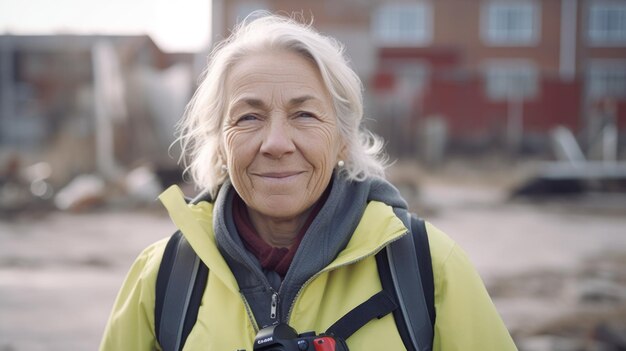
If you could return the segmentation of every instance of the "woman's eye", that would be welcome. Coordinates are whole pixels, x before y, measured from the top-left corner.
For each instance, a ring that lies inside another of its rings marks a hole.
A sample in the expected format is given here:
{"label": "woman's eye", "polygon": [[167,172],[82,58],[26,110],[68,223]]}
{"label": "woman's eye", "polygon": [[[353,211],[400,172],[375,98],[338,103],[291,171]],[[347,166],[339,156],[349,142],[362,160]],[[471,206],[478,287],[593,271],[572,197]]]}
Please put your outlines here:
{"label": "woman's eye", "polygon": [[316,118],[316,116],[312,113],[304,111],[301,111],[296,114],[297,117],[308,118]]}
{"label": "woman's eye", "polygon": [[253,121],[258,119],[255,115],[251,114],[247,114],[242,116],[237,120],[238,124],[240,122],[250,121]]}

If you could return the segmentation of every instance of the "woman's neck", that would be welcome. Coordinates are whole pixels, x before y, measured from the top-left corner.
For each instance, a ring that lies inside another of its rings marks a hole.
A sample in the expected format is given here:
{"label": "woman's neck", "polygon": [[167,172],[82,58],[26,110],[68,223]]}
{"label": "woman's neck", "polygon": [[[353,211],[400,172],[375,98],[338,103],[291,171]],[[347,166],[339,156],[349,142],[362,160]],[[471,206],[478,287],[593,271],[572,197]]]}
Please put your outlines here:
{"label": "woman's neck", "polygon": [[311,208],[295,217],[286,219],[282,218],[275,218],[266,216],[258,212],[248,208],[248,214],[252,224],[261,238],[269,245],[275,247],[282,247],[289,248],[296,240],[299,232],[310,214]]}

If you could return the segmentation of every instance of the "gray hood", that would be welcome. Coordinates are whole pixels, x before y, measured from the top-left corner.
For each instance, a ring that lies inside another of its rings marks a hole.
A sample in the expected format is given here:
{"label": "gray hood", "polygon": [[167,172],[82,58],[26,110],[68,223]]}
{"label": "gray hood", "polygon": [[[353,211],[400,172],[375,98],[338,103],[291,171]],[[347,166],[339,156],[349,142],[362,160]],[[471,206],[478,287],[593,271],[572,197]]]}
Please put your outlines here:
{"label": "gray hood", "polygon": [[[237,232],[232,215],[232,205],[234,189],[230,183],[226,182],[219,191],[215,204],[214,228],[218,247],[235,276],[242,294],[250,307],[259,327],[287,321],[289,309],[302,285],[315,274],[331,263],[346,246],[359,222],[368,202],[373,200],[382,202],[394,208],[395,213],[405,222],[407,205],[397,189],[385,180],[380,178],[372,178],[361,182],[347,181],[340,176],[335,175],[330,185],[332,187],[326,202],[307,230],[283,281],[276,272],[262,270],[259,262],[251,253],[246,250]],[[278,314],[276,319],[270,317],[271,296],[278,292]]]}

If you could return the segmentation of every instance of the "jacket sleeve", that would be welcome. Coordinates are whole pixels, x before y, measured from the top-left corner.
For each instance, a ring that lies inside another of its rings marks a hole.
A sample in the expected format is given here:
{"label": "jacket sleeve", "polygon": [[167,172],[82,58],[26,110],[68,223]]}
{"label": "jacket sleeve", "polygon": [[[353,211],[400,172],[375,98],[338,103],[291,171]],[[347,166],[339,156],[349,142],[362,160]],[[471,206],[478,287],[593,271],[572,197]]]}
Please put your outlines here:
{"label": "jacket sleeve", "polygon": [[104,332],[99,351],[132,351],[155,350],[158,346],[155,340],[154,323],[154,309],[156,278],[166,242],[162,241],[147,248],[138,256],[127,275],[117,297]]}
{"label": "jacket sleeve", "polygon": [[434,336],[433,350],[438,351],[466,350],[499,351],[518,350],[498,313],[479,275],[462,249],[443,233],[429,224],[428,233],[431,249],[435,287],[435,298],[436,318]]}

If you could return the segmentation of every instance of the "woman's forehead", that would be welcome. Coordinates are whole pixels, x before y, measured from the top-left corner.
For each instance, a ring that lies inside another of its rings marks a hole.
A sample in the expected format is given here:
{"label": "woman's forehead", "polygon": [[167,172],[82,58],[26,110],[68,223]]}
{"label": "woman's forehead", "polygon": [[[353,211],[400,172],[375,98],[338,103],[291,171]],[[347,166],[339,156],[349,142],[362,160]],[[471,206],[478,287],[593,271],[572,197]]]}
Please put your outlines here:
{"label": "woman's forehead", "polygon": [[305,76],[309,77],[313,76],[318,79],[321,79],[319,70],[315,63],[299,54],[288,50],[266,50],[264,51],[249,53],[238,60],[232,66],[229,71],[227,82],[231,80],[252,75],[258,79],[262,79],[264,75],[269,75],[284,79],[296,78]]}
{"label": "woman's forehead", "polygon": [[226,92],[230,104],[236,104],[243,102],[253,105],[259,103],[268,98],[280,97],[285,103],[294,104],[303,103],[309,101],[330,99],[330,97],[317,66],[307,59],[296,53],[285,51],[270,51],[252,54],[235,63],[226,77]]}

